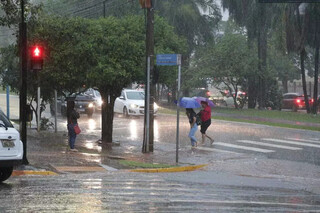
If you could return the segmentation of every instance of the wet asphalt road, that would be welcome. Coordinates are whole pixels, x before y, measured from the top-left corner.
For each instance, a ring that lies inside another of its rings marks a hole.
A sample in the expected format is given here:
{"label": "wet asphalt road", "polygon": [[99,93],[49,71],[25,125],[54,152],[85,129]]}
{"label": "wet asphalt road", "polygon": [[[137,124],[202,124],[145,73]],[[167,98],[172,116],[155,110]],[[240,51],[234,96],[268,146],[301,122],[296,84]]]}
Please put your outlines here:
{"label": "wet asphalt road", "polygon": [[[4,184],[0,184],[0,213],[15,212],[79,212],[83,213],[92,212],[319,212],[320,202],[320,196],[302,190],[276,180],[264,180],[243,177],[242,181],[250,183],[234,185],[229,180],[230,176],[204,171],[184,173],[170,173],[154,174],[123,172],[114,172],[83,174],[69,174],[47,177],[13,177]],[[268,187],[271,181],[274,187]]]}
{"label": "wet asphalt road", "polygon": [[[200,148],[207,151],[213,150],[222,152],[225,151],[240,153],[246,153],[252,155],[261,156],[273,159],[287,160],[297,162],[304,162],[316,165],[320,165],[320,133],[316,131],[310,131],[273,127],[261,125],[223,121],[213,119],[212,124],[208,129],[207,134],[213,137],[215,141],[212,146],[208,141]],[[115,141],[143,141],[143,117],[137,118],[124,118],[120,115],[116,115],[114,119],[114,127],[113,132]],[[176,144],[176,116],[170,115],[163,115],[159,114],[155,120],[154,142],[155,146],[161,146],[162,143],[167,143]],[[86,115],[82,115],[82,117],[79,121],[81,127],[85,130],[87,134],[93,134],[100,135],[101,129],[100,114],[95,114],[93,118],[88,119]],[[180,148],[186,148],[191,146],[190,141],[188,137],[189,125],[184,113],[181,113],[180,122]],[[200,126],[196,136],[201,142]],[[65,128],[65,122],[61,120],[59,128]]]}
{"label": "wet asphalt road", "polygon": [[[118,171],[114,172],[83,174],[68,173],[57,176],[40,177],[32,176],[12,177],[4,184],[0,184],[0,212],[320,212],[320,186],[316,178],[319,177],[320,171],[316,165],[320,165],[320,136],[318,132],[271,127],[251,124],[214,120],[207,133],[215,138],[213,146],[207,143],[197,149],[208,151],[207,155],[215,156],[216,152],[210,151],[238,153],[253,156],[259,159],[269,159],[274,161],[266,167],[274,166],[279,160],[289,160],[296,167],[287,167],[289,173],[295,173],[290,177],[281,178],[277,176],[259,177],[263,176],[258,164],[257,176],[234,175],[223,170],[226,166],[236,170],[245,170],[249,162],[237,160],[218,163],[204,171],[198,171],[185,173],[145,174]],[[135,141],[137,146],[141,145],[143,130],[143,118],[124,118],[120,116],[115,116],[114,123],[114,141]],[[176,117],[168,115],[158,115],[155,122],[155,146],[160,146],[165,143],[174,144],[176,135]],[[101,131],[100,115],[96,114],[89,119],[83,114],[79,122],[84,134],[99,136]],[[190,148],[190,143],[187,135],[189,128],[186,118],[182,113],[180,127],[180,142],[182,150]],[[58,121],[59,130],[65,130],[66,120],[59,116]],[[196,136],[200,139],[200,135],[198,131]],[[250,158],[250,163],[256,164]],[[300,178],[299,173],[304,173]]]}

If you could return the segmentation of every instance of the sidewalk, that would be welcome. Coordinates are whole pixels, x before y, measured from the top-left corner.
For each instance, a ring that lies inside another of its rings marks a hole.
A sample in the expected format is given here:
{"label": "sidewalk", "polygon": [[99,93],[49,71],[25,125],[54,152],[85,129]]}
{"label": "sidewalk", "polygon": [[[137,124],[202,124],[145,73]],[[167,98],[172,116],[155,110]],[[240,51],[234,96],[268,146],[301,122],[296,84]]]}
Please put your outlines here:
{"label": "sidewalk", "polygon": [[98,141],[100,139],[95,135],[80,134],[76,141],[76,147],[80,152],[72,152],[68,151],[67,140],[67,132],[61,132],[55,133],[52,131],[39,133],[33,129],[28,129],[28,150],[27,157],[30,164],[26,169],[31,168],[37,168],[37,170],[44,170],[56,172],[72,172],[101,171],[101,168],[128,169],[134,169],[131,167],[125,166],[120,163],[121,160],[133,161],[142,163],[163,164],[174,166],[191,166],[209,164],[213,162],[212,153],[214,153],[214,161],[222,161],[228,159],[243,156],[237,153],[207,151],[208,148],[191,149],[190,145],[179,149],[179,163],[176,165],[176,145],[167,143],[156,142],[154,146],[154,153],[142,153],[142,142],[130,141],[122,141],[118,144],[114,145],[111,149],[103,149]]}

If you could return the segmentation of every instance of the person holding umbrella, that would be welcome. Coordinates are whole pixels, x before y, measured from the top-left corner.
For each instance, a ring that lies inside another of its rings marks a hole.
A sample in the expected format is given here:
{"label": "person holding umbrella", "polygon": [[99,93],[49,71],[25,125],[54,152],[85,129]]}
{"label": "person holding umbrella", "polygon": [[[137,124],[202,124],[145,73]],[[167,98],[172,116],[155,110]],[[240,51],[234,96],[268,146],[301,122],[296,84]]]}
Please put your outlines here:
{"label": "person holding umbrella", "polygon": [[206,132],[208,128],[211,124],[211,110],[210,106],[209,106],[207,101],[201,101],[201,104],[203,108],[204,109],[200,111],[201,115],[201,127],[200,131],[202,135],[202,144],[206,143],[205,142],[205,139],[208,138],[210,140],[211,144],[212,145],[214,141],[211,137],[206,134]]}
{"label": "person holding umbrella", "polygon": [[186,108],[186,112],[189,122],[190,126],[190,130],[188,135],[191,141],[192,148],[198,147],[197,146],[197,140],[195,136],[195,134],[198,128],[196,121],[196,114],[193,109],[194,108],[199,108],[201,107],[200,103],[199,103],[193,98],[186,97],[182,97],[179,102],[179,106],[185,108]]}
{"label": "person holding umbrella", "polygon": [[188,136],[190,138],[192,147],[193,148],[197,147],[197,140],[195,136],[195,134],[198,128],[198,126],[196,122],[196,114],[192,108],[186,108],[186,113],[189,120],[190,126],[190,130]]}

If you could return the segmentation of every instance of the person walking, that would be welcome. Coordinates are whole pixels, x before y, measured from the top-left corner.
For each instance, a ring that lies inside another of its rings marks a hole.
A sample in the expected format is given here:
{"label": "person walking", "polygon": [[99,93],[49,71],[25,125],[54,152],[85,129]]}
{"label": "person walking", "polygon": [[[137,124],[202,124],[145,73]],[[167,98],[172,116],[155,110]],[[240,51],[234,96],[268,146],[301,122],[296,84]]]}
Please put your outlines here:
{"label": "person walking", "polygon": [[210,140],[211,144],[212,145],[214,141],[211,137],[206,134],[206,132],[208,128],[211,124],[211,109],[207,102],[205,101],[201,101],[201,104],[203,108],[200,112],[201,114],[201,127],[200,131],[202,135],[202,144],[206,143],[205,142],[205,139],[208,138]]}
{"label": "person walking", "polygon": [[189,120],[190,126],[190,130],[188,136],[190,138],[192,147],[193,148],[197,147],[197,140],[195,136],[195,134],[198,128],[196,121],[196,114],[192,108],[187,108],[186,111],[187,116]]}
{"label": "person walking", "polygon": [[68,130],[69,142],[70,151],[75,152],[79,151],[73,147],[75,146],[76,134],[74,128],[74,126],[78,124],[77,121],[80,117],[79,113],[74,109],[75,103],[74,101],[68,101],[67,106],[67,120],[68,124],[67,125]]}

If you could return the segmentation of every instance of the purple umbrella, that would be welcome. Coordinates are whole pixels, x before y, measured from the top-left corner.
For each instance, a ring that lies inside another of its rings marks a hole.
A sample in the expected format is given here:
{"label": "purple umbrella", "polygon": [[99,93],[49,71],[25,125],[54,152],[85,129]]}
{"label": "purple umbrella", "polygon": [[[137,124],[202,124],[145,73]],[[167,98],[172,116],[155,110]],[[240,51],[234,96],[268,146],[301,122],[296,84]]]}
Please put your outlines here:
{"label": "purple umbrella", "polygon": [[201,106],[195,99],[188,97],[183,97],[180,99],[180,103],[179,106],[185,108],[200,108]]}
{"label": "purple umbrella", "polygon": [[200,105],[202,101],[209,103],[208,104],[208,106],[213,107],[215,107],[215,105],[212,101],[207,98],[201,97],[193,97],[193,99],[195,99]]}

